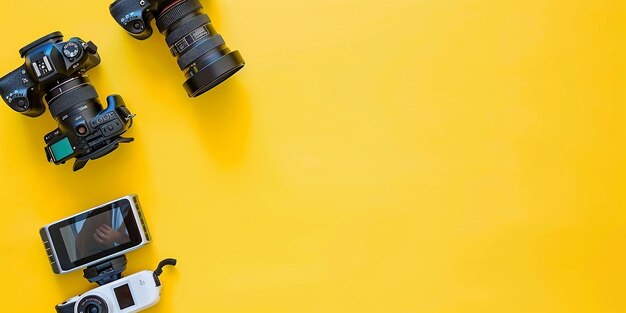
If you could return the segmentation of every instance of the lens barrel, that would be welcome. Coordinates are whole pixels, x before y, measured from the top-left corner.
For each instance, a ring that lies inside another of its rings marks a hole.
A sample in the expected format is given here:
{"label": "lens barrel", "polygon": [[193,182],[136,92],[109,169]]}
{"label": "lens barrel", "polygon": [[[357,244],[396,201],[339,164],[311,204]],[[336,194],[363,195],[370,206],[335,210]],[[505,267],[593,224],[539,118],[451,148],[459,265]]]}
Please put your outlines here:
{"label": "lens barrel", "polygon": [[[56,120],[62,130],[75,134],[78,136],[84,136],[88,134],[89,130],[85,122],[90,120],[102,110],[102,106],[98,99],[98,94],[88,78],[85,76],[78,76],[62,82],[53,88],[46,94],[45,99],[48,104],[52,117]],[[76,117],[80,116],[84,117],[81,119]]]}
{"label": "lens barrel", "polygon": [[176,0],[171,2],[159,11],[156,18],[156,23],[158,30],[166,36],[166,42],[170,48],[171,52],[178,60],[178,64],[188,80],[183,85],[189,96],[194,97],[198,96],[218,85],[241,69],[246,64],[241,55],[238,51],[231,51],[226,45],[223,39],[215,30],[208,16],[202,12],[202,4],[197,0]]}

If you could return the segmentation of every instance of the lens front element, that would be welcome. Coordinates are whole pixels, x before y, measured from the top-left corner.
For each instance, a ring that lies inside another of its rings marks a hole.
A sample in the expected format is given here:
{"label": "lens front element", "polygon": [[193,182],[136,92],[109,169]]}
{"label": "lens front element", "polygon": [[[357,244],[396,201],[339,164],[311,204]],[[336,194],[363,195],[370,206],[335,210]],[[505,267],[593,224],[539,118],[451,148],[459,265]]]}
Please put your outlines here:
{"label": "lens front element", "polygon": [[78,303],[77,310],[78,313],[108,313],[108,306],[105,300],[98,296],[93,295],[89,295],[84,298]]}

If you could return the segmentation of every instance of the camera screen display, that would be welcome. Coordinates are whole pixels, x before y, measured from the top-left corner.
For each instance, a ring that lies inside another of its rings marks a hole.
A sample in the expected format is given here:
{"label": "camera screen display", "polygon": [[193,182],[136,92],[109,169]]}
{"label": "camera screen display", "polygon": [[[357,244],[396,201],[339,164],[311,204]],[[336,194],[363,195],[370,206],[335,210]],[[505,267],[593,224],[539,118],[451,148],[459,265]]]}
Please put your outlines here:
{"label": "camera screen display", "polygon": [[50,235],[62,269],[70,270],[93,261],[105,258],[113,254],[133,247],[142,243],[141,235],[131,207],[130,200],[123,199],[63,221],[49,227]]}
{"label": "camera screen display", "polygon": [[50,151],[51,151],[55,161],[59,161],[64,159],[74,153],[74,151],[68,138],[66,137],[55,143],[50,146]]}
{"label": "camera screen display", "polygon": [[120,310],[123,310],[134,305],[135,305],[135,303],[131,293],[131,291],[128,284],[125,284],[118,287],[114,288],[114,291]]}
{"label": "camera screen display", "polygon": [[88,216],[83,220],[77,220],[72,224],[62,227],[60,231],[67,250],[70,262],[74,262],[79,259],[85,258],[106,250],[112,247],[119,246],[130,241],[128,231],[124,221],[130,210],[129,206],[122,207],[112,203],[111,209],[92,216]]}

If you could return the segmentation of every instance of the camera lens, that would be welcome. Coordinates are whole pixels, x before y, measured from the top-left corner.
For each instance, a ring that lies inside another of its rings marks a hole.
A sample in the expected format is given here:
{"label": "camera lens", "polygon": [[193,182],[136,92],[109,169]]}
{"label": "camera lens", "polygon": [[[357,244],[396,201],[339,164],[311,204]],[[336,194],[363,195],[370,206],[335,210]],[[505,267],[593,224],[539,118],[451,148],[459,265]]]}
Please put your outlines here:
{"label": "camera lens", "polygon": [[158,30],[166,36],[166,41],[173,55],[177,57],[179,66],[187,78],[184,87],[191,98],[198,96],[218,85],[241,69],[246,64],[241,55],[238,51],[231,51],[226,45],[223,39],[215,30],[208,16],[202,12],[202,6],[198,0],[174,0],[165,5],[160,9],[156,18],[156,23]]}
{"label": "camera lens", "polygon": [[69,131],[79,136],[86,136],[90,131],[85,123],[100,112],[102,107],[98,99],[98,95],[95,89],[91,84],[88,78],[84,76],[78,76],[65,81],[54,87],[46,94],[45,99],[48,104],[51,113],[53,117],[59,124],[61,129],[66,132]]}
{"label": "camera lens", "polygon": [[93,295],[89,295],[82,299],[78,304],[77,308],[77,312],[82,313],[108,313],[108,307],[106,301],[102,298],[98,296]]}

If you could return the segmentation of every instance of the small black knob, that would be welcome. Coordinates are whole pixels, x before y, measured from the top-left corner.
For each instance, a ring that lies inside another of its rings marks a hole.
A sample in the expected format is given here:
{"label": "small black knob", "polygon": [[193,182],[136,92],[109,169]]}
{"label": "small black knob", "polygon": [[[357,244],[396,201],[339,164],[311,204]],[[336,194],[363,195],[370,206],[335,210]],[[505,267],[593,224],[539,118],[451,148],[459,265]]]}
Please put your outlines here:
{"label": "small black knob", "polygon": [[97,52],[97,46],[91,41],[90,41],[85,44],[85,49],[92,54],[96,54]]}
{"label": "small black knob", "polygon": [[77,133],[80,135],[84,135],[86,134],[88,129],[87,128],[86,126],[81,124],[82,125],[79,125],[76,129]]}

